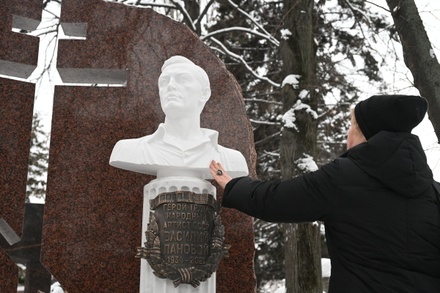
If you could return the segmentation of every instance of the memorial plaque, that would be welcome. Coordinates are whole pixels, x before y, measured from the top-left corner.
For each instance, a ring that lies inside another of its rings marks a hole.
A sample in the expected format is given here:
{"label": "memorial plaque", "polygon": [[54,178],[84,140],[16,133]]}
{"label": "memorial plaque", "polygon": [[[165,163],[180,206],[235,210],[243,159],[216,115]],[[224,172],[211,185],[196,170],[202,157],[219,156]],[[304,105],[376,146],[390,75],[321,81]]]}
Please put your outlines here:
{"label": "memorial plaque", "polygon": [[191,192],[177,192],[161,193],[150,202],[151,211],[150,220],[146,234],[146,241],[145,246],[138,249],[138,256],[146,259],[154,271],[155,275],[160,278],[170,278],[176,287],[183,283],[187,283],[195,287],[208,278],[217,270],[220,261],[224,256],[228,256],[229,245],[224,245],[224,227],[221,222],[220,213],[220,205],[211,194],[198,194]]}

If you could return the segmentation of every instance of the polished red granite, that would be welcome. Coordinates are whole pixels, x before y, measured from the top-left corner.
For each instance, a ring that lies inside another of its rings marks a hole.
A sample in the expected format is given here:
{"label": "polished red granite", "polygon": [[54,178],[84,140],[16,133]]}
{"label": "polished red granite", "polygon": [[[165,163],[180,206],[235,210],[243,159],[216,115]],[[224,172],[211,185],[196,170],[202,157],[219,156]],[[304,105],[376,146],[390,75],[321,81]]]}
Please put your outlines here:
{"label": "polished red granite", "polygon": [[[212,51],[205,45],[185,26],[147,9],[140,9],[97,0],[63,0],[62,22],[87,22],[87,40],[60,41],[58,67],[75,68],[127,69],[128,87],[118,88],[78,87],[57,87],[55,98],[49,170],[48,191],[45,210],[42,251],[42,262],[69,292],[138,292],[140,260],[135,258],[136,247],[141,246],[142,189],[153,177],[138,174],[109,166],[108,161],[114,144],[120,139],[144,136],[153,132],[164,118],[159,102],[157,81],[163,61],[174,55],[184,55],[208,71],[212,86],[212,95],[202,114],[202,127],[219,130],[219,144],[242,151],[253,171],[255,166],[255,155],[252,129],[246,115],[239,85]],[[253,267],[254,248],[252,219],[233,210],[226,209],[221,213],[226,230],[226,243],[231,244],[230,257],[222,262],[217,274],[217,292],[232,293],[246,293],[255,292],[256,284]]]}
{"label": "polished red granite", "polygon": [[37,37],[33,37],[18,33],[12,32],[12,25],[14,16],[22,17],[37,21],[41,21],[41,16],[43,4],[42,0],[9,0],[7,1],[2,1],[0,8],[0,59],[14,62],[18,62],[31,65],[36,65],[38,56],[38,47],[39,41]]}
{"label": "polished red granite", "polygon": [[17,293],[18,275],[18,269],[16,265],[13,261],[9,259],[5,252],[0,251],[0,292],[5,293]]}
{"label": "polished red granite", "polygon": [[[34,93],[35,85],[0,77],[0,218],[4,219],[17,235],[21,237],[24,211],[27,171],[29,153]],[[36,66],[38,53],[38,38],[23,35],[12,32],[12,20],[14,15],[40,20],[41,16],[42,2],[38,0],[28,0],[24,6],[24,1],[18,0],[2,1],[0,8],[0,60],[15,62]],[[4,251],[0,248],[0,292],[9,293],[16,292],[18,277],[18,268],[8,257]]]}

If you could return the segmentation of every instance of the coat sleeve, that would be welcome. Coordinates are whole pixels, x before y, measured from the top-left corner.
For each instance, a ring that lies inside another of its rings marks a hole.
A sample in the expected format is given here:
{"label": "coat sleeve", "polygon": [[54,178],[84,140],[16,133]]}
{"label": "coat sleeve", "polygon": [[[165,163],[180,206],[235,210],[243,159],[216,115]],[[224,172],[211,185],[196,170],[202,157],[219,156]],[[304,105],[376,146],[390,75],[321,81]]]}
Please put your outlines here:
{"label": "coat sleeve", "polygon": [[339,166],[337,159],[316,171],[288,180],[279,180],[264,182],[246,177],[237,178],[230,181],[226,186],[222,201],[222,206],[230,208],[234,208],[251,216],[270,222],[289,222],[294,223],[316,221],[318,220],[323,221],[328,218],[332,210],[332,206],[334,199],[337,195]]}

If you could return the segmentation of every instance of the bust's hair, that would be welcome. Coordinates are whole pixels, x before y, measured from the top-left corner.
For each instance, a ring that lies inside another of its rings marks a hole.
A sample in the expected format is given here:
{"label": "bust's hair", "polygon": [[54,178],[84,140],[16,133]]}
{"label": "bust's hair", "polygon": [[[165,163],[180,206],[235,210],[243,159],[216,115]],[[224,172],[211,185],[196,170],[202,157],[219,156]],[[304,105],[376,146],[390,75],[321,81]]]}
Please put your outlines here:
{"label": "bust's hair", "polygon": [[195,70],[191,73],[194,73],[196,77],[200,82],[203,88],[210,88],[210,83],[209,78],[207,74],[204,69],[197,65],[187,58],[182,56],[176,55],[175,55],[166,60],[163,65],[161,69],[161,73],[162,72],[168,67],[172,65],[185,65],[190,66]]}

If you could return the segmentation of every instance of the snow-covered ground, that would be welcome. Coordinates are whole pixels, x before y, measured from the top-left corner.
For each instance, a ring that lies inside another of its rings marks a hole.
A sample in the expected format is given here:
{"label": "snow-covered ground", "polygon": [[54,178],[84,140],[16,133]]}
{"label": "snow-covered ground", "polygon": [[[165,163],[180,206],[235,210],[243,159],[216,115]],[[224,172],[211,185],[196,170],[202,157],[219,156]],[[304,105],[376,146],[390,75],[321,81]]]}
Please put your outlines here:
{"label": "snow-covered ground", "polygon": [[[273,280],[275,281],[270,281],[266,283],[261,287],[263,288],[259,288],[259,292],[264,293],[286,293],[285,282],[285,280]],[[328,278],[330,277],[331,267],[330,259],[328,258],[323,258],[321,259],[322,271],[322,277],[324,278]]]}

